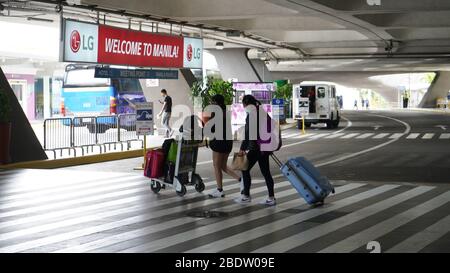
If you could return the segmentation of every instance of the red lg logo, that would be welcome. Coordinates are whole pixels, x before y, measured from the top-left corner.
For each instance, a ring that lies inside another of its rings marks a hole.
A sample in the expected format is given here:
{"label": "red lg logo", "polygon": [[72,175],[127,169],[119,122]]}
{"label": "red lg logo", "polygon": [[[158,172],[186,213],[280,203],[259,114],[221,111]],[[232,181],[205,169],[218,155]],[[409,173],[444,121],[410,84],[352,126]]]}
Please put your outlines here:
{"label": "red lg logo", "polygon": [[193,50],[191,44],[189,44],[187,48],[187,57],[188,61],[191,61],[192,59],[193,54]]}
{"label": "red lg logo", "polygon": [[79,51],[81,42],[81,38],[79,32],[77,30],[73,30],[70,37],[70,44],[71,50],[75,53]]}

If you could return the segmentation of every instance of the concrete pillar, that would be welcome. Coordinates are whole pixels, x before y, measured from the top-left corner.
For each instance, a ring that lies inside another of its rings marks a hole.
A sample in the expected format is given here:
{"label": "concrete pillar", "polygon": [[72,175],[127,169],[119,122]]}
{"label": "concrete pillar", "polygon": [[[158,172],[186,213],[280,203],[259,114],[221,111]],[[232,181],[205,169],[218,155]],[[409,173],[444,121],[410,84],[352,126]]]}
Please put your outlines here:
{"label": "concrete pillar", "polygon": [[264,62],[260,60],[250,60],[247,55],[247,49],[238,48],[238,49],[209,50],[211,54],[215,56],[221,75],[224,80],[236,79],[240,82],[261,82],[266,81],[271,82],[272,78],[271,74],[268,70]]}
{"label": "concrete pillar", "polygon": [[450,71],[441,71],[437,72],[436,76],[433,82],[430,86],[419,105],[420,108],[436,108],[436,102],[438,98],[446,98],[450,90]]}
{"label": "concrete pillar", "polygon": [[50,77],[46,76],[44,76],[43,79],[43,87],[44,105],[44,119],[51,118],[51,93],[50,95],[51,88],[50,81]]}

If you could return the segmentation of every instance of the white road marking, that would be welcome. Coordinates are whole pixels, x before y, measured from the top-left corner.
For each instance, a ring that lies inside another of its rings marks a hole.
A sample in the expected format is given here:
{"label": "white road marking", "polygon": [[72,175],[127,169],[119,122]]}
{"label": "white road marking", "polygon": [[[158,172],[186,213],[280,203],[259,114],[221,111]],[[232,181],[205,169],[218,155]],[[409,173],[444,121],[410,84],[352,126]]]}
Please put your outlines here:
{"label": "white road marking", "polygon": [[417,137],[421,134],[417,133],[412,133],[408,135],[407,139],[414,139],[419,138]]}
{"label": "white road marking", "polygon": [[388,133],[381,133],[376,135],[372,138],[375,139],[380,139],[384,138],[389,135],[391,134]]}
{"label": "white road marking", "polygon": [[365,139],[369,137],[374,135],[374,133],[366,133],[361,135],[357,137],[355,138],[357,139]]}

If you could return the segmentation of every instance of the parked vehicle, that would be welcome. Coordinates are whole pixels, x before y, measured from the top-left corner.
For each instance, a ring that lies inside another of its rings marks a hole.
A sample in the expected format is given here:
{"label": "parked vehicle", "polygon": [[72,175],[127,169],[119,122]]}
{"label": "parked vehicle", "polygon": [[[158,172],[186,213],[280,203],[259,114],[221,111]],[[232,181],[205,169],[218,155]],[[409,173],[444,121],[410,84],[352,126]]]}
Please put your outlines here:
{"label": "parked vehicle", "polygon": [[313,124],[321,123],[325,123],[329,129],[338,127],[340,120],[340,108],[338,100],[336,96],[336,89],[335,85],[329,83],[315,82],[303,82],[300,84],[293,86],[293,118],[298,120],[298,128],[302,130],[302,119],[304,116],[305,122],[305,127],[309,127]]}
{"label": "parked vehicle", "polygon": [[[62,97],[61,108],[61,114],[65,117],[82,117],[107,116],[130,113],[136,112],[132,104],[146,101],[141,85],[138,79],[120,78],[95,78],[95,66],[84,66],[68,65],[66,69],[61,93]],[[95,132],[104,133],[107,129],[116,126],[116,119],[104,117],[98,120],[97,127],[90,118],[83,119],[73,126],[86,126],[91,133]],[[121,127],[131,131],[136,120],[131,117],[128,119],[120,119]]]}

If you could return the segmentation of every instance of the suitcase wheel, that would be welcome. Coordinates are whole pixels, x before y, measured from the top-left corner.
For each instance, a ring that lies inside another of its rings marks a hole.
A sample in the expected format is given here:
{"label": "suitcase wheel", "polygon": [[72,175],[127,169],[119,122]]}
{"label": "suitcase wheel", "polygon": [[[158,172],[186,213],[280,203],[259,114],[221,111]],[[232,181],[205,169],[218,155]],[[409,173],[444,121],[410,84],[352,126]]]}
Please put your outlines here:
{"label": "suitcase wheel", "polygon": [[153,181],[152,181],[151,185],[151,189],[155,194],[159,193],[159,192],[161,189],[161,184],[159,182]]}

